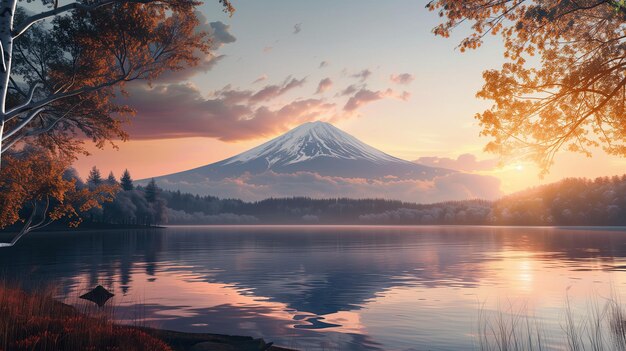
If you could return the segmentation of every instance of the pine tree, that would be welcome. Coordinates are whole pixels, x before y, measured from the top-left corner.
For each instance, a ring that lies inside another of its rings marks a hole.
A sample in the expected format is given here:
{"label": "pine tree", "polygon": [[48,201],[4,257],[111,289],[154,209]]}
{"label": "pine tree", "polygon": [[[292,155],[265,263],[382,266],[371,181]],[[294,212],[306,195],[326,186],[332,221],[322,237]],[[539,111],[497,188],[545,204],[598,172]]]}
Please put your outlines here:
{"label": "pine tree", "polygon": [[145,188],[145,197],[148,202],[152,203],[156,202],[158,195],[159,188],[158,188],[154,179],[153,177],[151,180]]}
{"label": "pine tree", "polygon": [[108,176],[106,182],[110,185],[114,185],[118,184],[117,180],[112,171],[111,171]]}
{"label": "pine tree", "polygon": [[120,179],[121,186],[124,191],[129,191],[134,189],[133,181],[128,170],[126,169],[123,173],[122,177]]}
{"label": "pine tree", "polygon": [[101,184],[102,184],[103,180],[99,171],[96,166],[93,166],[89,173],[87,180],[87,183],[90,185],[97,186]]}

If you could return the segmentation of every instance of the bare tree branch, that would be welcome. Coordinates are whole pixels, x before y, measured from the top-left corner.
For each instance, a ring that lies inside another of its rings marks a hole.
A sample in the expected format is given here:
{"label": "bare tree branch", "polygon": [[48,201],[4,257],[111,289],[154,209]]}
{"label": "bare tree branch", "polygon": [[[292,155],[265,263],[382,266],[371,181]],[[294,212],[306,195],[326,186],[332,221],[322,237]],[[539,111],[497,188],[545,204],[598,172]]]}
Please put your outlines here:
{"label": "bare tree branch", "polygon": [[27,98],[26,102],[20,105],[15,107],[6,113],[9,114],[16,110],[21,109],[29,105],[32,101],[37,88],[38,88],[39,84],[35,83],[30,87]]}
{"label": "bare tree branch", "polygon": [[17,125],[10,131],[9,131],[3,135],[2,136],[2,141],[6,140],[17,133],[29,123],[40,113],[45,109],[43,107],[35,109],[31,112]]}
{"label": "bare tree branch", "polygon": [[32,229],[31,224],[36,214],[37,210],[37,205],[34,201],[33,203],[32,201],[33,209],[30,215],[25,224],[20,231],[11,241],[12,242],[4,243],[0,243],[0,248],[7,247],[11,247],[15,245],[23,236],[29,233]]}

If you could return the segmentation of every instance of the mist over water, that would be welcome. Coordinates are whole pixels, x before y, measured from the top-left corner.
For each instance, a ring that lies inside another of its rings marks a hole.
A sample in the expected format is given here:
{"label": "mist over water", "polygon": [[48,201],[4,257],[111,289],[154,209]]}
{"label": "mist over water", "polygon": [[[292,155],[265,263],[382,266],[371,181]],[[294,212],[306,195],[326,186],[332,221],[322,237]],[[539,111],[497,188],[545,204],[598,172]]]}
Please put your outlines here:
{"label": "mist over water", "polygon": [[247,335],[264,338],[279,345],[309,350],[475,350],[478,311],[521,311],[540,320],[550,343],[559,344],[566,295],[575,314],[583,314],[592,298],[601,300],[612,296],[626,300],[626,228],[580,228],[436,227],[174,227],[165,229],[105,231],[74,233],[42,233],[29,236],[16,247],[0,251],[0,265],[3,278],[19,281],[28,290],[51,284],[59,286],[60,296],[72,304],[76,296],[100,283],[117,294],[112,300],[119,321],[132,322],[139,317],[151,326],[182,331]]}

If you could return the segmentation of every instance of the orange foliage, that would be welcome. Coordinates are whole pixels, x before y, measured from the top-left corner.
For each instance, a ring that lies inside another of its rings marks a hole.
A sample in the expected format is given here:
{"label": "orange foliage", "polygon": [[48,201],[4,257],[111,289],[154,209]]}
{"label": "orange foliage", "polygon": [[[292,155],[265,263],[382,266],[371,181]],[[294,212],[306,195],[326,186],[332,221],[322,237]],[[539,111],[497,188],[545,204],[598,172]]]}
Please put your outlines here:
{"label": "orange foliage", "polygon": [[476,115],[482,128],[482,135],[492,138],[485,149],[505,155],[521,154],[533,158],[546,173],[556,153],[563,149],[591,155],[590,149],[600,145],[610,154],[626,156],[626,49],[626,36],[623,25],[626,20],[626,9],[621,2],[606,0],[534,0],[507,0],[501,1],[479,0],[462,1],[450,0],[432,0],[426,7],[447,19],[433,30],[436,35],[447,37],[452,30],[463,23],[470,23],[473,32],[460,43],[461,51],[478,48],[487,34],[498,34],[504,39],[506,62],[500,70],[484,71],[485,86],[476,95],[481,98],[492,100],[494,105],[488,110]]}
{"label": "orange foliage", "polygon": [[[10,74],[32,89],[27,93],[13,80],[8,99],[8,112],[3,115],[2,168],[0,172],[0,229],[22,220],[26,232],[62,218],[68,218],[70,225],[78,225],[80,221],[79,213],[101,205],[105,201],[111,201],[116,189],[113,185],[102,185],[92,190],[77,185],[77,179],[66,177],[66,171],[78,153],[86,153],[82,144],[86,136],[100,148],[116,139],[127,140],[123,124],[133,112],[130,108],[119,104],[116,99],[118,94],[125,94],[124,85],[135,80],[152,81],[166,71],[175,71],[197,64],[202,56],[210,54],[211,43],[208,33],[196,31],[199,23],[195,11],[200,2],[193,0],[162,0],[128,1],[120,0],[101,7],[83,6],[57,16],[48,25],[36,24],[15,39],[12,70]],[[16,24],[28,22],[29,14],[17,9]],[[225,11],[232,14],[234,10],[229,0],[219,0]],[[29,145],[24,151],[11,152],[15,147]]]}
{"label": "orange foliage", "polygon": [[114,195],[117,190],[117,186],[104,184],[92,190],[77,184],[77,179],[68,175],[68,169],[72,159],[62,155],[57,155],[43,148],[29,148],[18,154],[9,154],[4,157],[2,169],[0,173],[0,229],[24,220],[21,216],[23,210],[31,212],[36,209],[47,213],[41,225],[63,218],[68,218],[74,227],[80,223],[79,213],[101,205],[104,201],[112,201]]}

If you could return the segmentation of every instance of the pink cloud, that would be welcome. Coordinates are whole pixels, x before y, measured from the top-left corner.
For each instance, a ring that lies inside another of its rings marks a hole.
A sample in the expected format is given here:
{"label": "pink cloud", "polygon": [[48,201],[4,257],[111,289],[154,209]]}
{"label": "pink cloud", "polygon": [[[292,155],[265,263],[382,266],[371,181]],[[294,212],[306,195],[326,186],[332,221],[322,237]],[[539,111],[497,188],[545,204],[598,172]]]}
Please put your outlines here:
{"label": "pink cloud", "polygon": [[265,101],[270,100],[284,94],[289,91],[296,88],[303,86],[306,81],[306,77],[299,80],[294,78],[288,78],[280,85],[270,85],[266,86],[252,95],[250,97],[250,101],[255,102]]}
{"label": "pink cloud", "polygon": [[256,84],[264,81],[268,79],[268,76],[265,74],[264,74],[260,76],[252,82],[252,84]]}
{"label": "pink cloud", "polygon": [[355,74],[352,74],[351,77],[359,79],[361,82],[365,82],[371,75],[372,73],[369,69],[365,69]]}
{"label": "pink cloud", "polygon": [[234,141],[274,135],[302,123],[315,120],[321,115],[332,114],[335,108],[334,104],[321,99],[298,99],[272,107],[262,104],[261,97],[273,99],[297,83],[290,81],[275,89],[262,88],[263,93],[248,91],[240,91],[227,88],[217,92],[213,98],[206,99],[192,84],[176,84],[151,87],[138,85],[128,88],[132,98],[129,104],[138,111],[127,129],[133,139],[159,139],[193,137],[199,136],[216,138],[225,141]]}
{"label": "pink cloud", "polygon": [[396,84],[405,85],[406,85],[412,82],[415,78],[412,74],[406,73],[402,73],[404,74],[392,74],[390,77],[390,81]]}
{"label": "pink cloud", "polygon": [[384,91],[372,91],[365,88],[361,88],[363,89],[357,91],[347,102],[344,107],[344,110],[348,112],[353,112],[367,104],[375,101],[383,99],[387,97],[393,96],[393,92],[390,88]]}
{"label": "pink cloud", "polygon": [[[265,85],[256,89],[239,89],[228,85],[205,96],[192,84],[159,84],[151,86],[140,83],[131,84],[126,88],[130,96],[126,98],[120,97],[120,102],[136,109],[136,114],[126,129],[132,139],[165,139],[195,137],[208,137],[226,141],[245,140],[273,136],[303,123],[317,120],[336,121],[354,116],[358,109],[370,103],[387,98],[408,99],[408,93],[399,94],[390,89],[378,91],[372,91],[363,86],[350,86],[339,95],[315,98],[291,97],[289,93],[295,93],[306,85],[306,78],[287,77],[282,83]],[[317,92],[322,93],[330,89],[333,85],[331,78],[325,78],[318,83]]]}
{"label": "pink cloud", "polygon": [[332,80],[329,78],[324,78],[319,82],[318,87],[316,91],[316,94],[321,94],[327,91],[332,88],[333,84]]}

